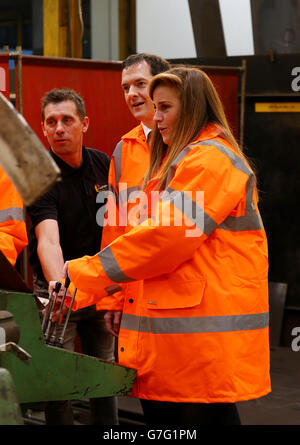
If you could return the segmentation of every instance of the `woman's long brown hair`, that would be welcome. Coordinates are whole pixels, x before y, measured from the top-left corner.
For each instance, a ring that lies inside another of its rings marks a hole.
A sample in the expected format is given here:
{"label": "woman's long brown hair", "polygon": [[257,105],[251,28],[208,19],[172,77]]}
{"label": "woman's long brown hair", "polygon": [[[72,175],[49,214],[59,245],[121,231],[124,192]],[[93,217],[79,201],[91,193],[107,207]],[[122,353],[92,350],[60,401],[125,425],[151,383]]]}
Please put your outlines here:
{"label": "woman's long brown hair", "polygon": [[[149,169],[145,177],[144,188],[152,177],[159,175],[159,179],[158,186],[160,190],[165,188],[170,167],[172,163],[180,153],[184,147],[193,142],[207,123],[216,123],[222,130],[221,136],[231,144],[245,160],[249,167],[249,164],[232,133],[228,124],[221,101],[216,90],[208,76],[200,69],[192,68],[178,67],[157,75],[152,80],[149,87],[149,93],[152,100],[153,98],[153,92],[158,85],[164,85],[171,86],[178,92],[181,104],[181,108],[174,135],[172,145],[168,147],[165,145],[159,132],[156,125],[152,135],[150,147],[151,153]],[[168,156],[162,166],[162,162],[167,153]]]}

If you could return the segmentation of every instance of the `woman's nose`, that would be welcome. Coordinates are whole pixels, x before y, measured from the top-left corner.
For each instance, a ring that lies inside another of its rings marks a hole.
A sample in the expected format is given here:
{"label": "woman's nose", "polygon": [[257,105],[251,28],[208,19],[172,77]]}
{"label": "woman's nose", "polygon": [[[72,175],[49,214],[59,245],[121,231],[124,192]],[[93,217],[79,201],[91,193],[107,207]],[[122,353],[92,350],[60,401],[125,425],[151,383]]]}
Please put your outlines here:
{"label": "woman's nose", "polygon": [[161,121],[162,117],[161,118],[161,114],[159,110],[156,110],[154,115],[153,120],[156,122]]}

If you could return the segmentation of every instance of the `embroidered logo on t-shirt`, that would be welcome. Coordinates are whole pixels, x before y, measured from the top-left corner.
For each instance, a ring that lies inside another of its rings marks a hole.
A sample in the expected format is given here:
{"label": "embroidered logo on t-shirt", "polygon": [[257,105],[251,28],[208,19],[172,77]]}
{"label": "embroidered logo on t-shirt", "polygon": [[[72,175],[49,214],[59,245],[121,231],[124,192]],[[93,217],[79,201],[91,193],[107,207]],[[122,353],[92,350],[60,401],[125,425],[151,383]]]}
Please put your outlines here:
{"label": "embroidered logo on t-shirt", "polygon": [[107,184],[100,186],[100,184],[96,183],[94,186],[97,193],[99,193],[99,192],[108,190],[108,186]]}

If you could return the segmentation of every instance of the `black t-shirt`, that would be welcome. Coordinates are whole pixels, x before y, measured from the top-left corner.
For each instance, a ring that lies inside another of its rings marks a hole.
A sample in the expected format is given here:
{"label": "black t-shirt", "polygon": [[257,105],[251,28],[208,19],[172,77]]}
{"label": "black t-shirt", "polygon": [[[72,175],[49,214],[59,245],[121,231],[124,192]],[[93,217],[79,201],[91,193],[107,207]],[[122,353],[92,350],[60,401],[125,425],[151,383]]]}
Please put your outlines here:
{"label": "black t-shirt", "polygon": [[79,168],[72,168],[50,150],[49,152],[61,170],[62,181],[56,183],[46,194],[27,209],[31,220],[31,225],[29,233],[30,264],[40,280],[44,278],[37,254],[37,242],[35,234],[35,227],[45,219],[52,219],[58,221],[60,243],[65,261],[81,257],[85,255],[93,255],[99,253],[102,233],[102,226],[98,225],[96,219],[97,210],[104,204],[95,202],[99,188],[107,186],[110,158],[103,152],[89,148],[83,147],[83,162]]}

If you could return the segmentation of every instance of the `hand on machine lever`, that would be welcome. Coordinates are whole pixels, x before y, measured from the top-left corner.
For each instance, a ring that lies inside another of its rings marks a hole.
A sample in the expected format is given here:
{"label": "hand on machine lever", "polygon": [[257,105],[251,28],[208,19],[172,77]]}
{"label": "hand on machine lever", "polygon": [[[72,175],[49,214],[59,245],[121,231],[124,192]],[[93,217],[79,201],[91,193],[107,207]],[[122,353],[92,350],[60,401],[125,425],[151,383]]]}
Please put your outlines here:
{"label": "hand on machine lever", "polygon": [[[105,325],[108,332],[112,334],[113,336],[118,337],[122,315],[122,311],[111,310],[113,311],[107,311],[104,316]],[[68,287],[70,283],[68,272],[68,261],[66,261],[64,265],[63,272],[63,276],[67,278],[65,278],[65,285],[59,282],[55,281],[49,281],[49,298],[54,295],[58,292],[58,301],[57,305],[61,304],[61,297]],[[61,323],[61,320],[64,314],[68,311],[68,307],[64,304],[62,306],[61,316],[58,309],[53,313],[52,320],[54,322],[59,318],[59,323]],[[76,292],[76,289],[73,295],[70,307],[72,306]],[[71,297],[70,291],[67,291],[66,296]],[[57,286],[59,288],[57,291]]]}
{"label": "hand on machine lever", "polygon": [[[42,329],[44,334],[45,342],[52,346],[62,347],[64,341],[64,337],[66,329],[71,312],[76,293],[76,288],[72,296],[68,290],[70,283],[70,279],[67,273],[67,266],[63,269],[66,274],[65,283],[63,284],[58,281],[49,281],[49,303],[45,309],[42,324]],[[61,322],[65,314],[67,314],[64,323],[61,334],[58,333],[58,326]],[[70,301],[69,307],[64,303],[69,299]]]}
{"label": "hand on machine lever", "polygon": [[[53,302],[53,294],[54,296],[55,300],[54,300],[51,320],[54,322],[59,318],[58,322],[61,323],[63,316],[68,312],[68,307],[65,303],[66,300],[71,300],[72,296],[68,289],[70,283],[70,279],[68,275],[68,260],[64,266],[63,271],[63,275],[65,278],[65,282],[64,284],[60,282],[56,281],[50,281],[48,286],[49,298],[49,303],[47,307],[44,311],[45,312],[50,304],[52,298]],[[56,293],[56,299],[55,297]]]}

